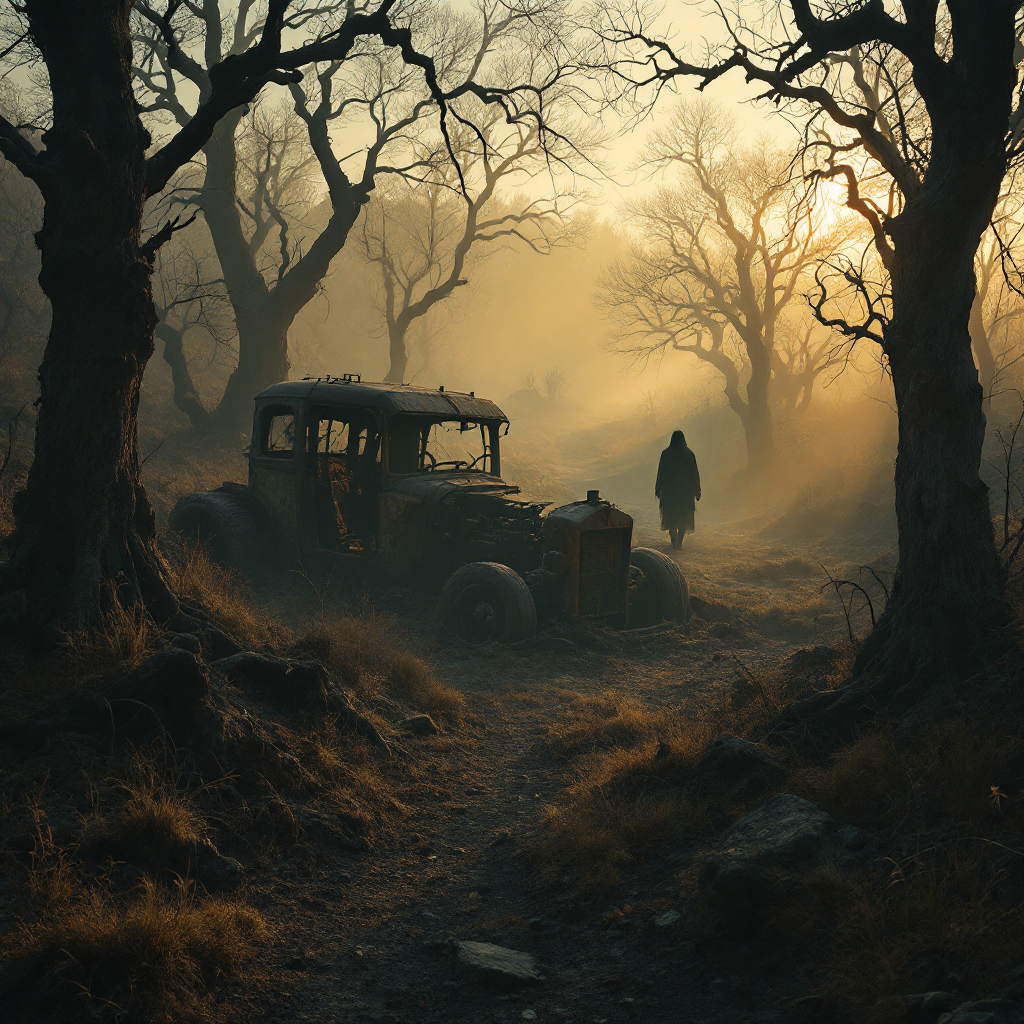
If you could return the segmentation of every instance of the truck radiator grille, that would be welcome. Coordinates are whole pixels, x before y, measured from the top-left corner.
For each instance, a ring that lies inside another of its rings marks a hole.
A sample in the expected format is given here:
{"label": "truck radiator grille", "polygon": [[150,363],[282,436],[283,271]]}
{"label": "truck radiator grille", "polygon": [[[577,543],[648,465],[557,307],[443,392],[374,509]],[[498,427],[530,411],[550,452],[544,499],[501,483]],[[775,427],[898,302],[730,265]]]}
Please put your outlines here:
{"label": "truck radiator grille", "polygon": [[585,617],[601,617],[619,614],[625,612],[626,590],[631,530],[627,529],[607,529],[584,532],[580,536],[580,561],[578,615]]}

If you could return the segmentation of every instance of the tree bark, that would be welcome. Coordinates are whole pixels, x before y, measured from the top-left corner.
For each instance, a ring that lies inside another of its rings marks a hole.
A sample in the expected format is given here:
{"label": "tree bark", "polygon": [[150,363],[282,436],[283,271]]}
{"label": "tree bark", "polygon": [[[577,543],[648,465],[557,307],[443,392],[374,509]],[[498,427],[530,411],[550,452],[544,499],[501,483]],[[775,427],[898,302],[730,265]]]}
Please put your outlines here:
{"label": "tree bark", "polygon": [[748,471],[755,475],[769,471],[777,461],[773,421],[769,397],[771,377],[771,366],[770,357],[765,347],[759,344],[750,344],[746,346],[751,366],[751,375],[746,388],[747,393],[746,414],[743,420],[748,456]]}
{"label": "tree bark", "polygon": [[969,332],[973,346],[983,394],[983,406],[987,413],[991,408],[992,394],[995,378],[995,359],[984,322],[983,297],[979,292],[975,297],[971,307],[969,322]]}
{"label": "tree bark", "polygon": [[859,651],[852,683],[815,701],[829,721],[847,724],[864,712],[882,707],[895,711],[911,706],[936,681],[978,679],[992,652],[993,637],[1010,621],[994,539],[988,491],[979,474],[985,430],[982,389],[972,354],[970,319],[976,292],[974,257],[995,207],[1007,165],[1003,141],[1015,79],[1013,18],[1009,12],[971,7],[973,23],[956,37],[956,50],[963,80],[930,102],[933,136],[931,159],[921,187],[909,197],[903,212],[885,225],[893,244],[891,275],[893,316],[884,333],[884,347],[892,374],[899,417],[899,439],[895,480],[900,562],[891,597],[877,627]]}
{"label": "tree bark", "polygon": [[36,239],[41,251],[40,285],[52,305],[52,322],[41,368],[35,455],[25,489],[15,499],[11,558],[0,579],[9,626],[76,630],[95,625],[115,599],[129,606],[143,602],[156,617],[168,616],[177,608],[155,540],[155,517],[141,482],[137,445],[138,403],[144,368],[153,351],[155,315],[151,286],[152,257],[140,240],[145,190],[145,151],[151,141],[137,114],[132,83],[131,0],[28,0],[27,11],[33,34],[45,56],[53,95],[53,127],[43,136],[47,151],[39,183],[45,199],[43,225]]}
{"label": "tree bark", "polygon": [[225,430],[244,429],[251,423],[254,397],[270,385],[287,379],[290,366],[288,355],[288,330],[293,317],[284,316],[270,297],[240,312],[236,305],[236,323],[239,342],[239,360],[229,379],[216,413],[219,428]]}
{"label": "tree bark", "polygon": [[173,398],[176,407],[188,417],[193,427],[197,430],[205,429],[209,422],[209,416],[195,387],[188,365],[183,346],[185,332],[164,322],[158,322],[155,330],[157,335],[164,343],[163,356],[171,371],[173,386]]}
{"label": "tree bark", "polygon": [[389,368],[384,378],[385,383],[404,383],[406,372],[408,368],[408,352],[406,346],[407,327],[399,324],[389,326]]}

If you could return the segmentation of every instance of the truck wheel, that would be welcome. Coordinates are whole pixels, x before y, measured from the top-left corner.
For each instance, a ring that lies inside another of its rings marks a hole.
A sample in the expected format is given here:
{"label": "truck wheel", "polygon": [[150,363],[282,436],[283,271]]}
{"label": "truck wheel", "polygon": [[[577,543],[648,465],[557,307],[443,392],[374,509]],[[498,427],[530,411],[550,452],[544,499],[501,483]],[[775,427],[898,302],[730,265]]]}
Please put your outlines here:
{"label": "truck wheel", "polygon": [[636,548],[631,552],[630,563],[642,572],[643,576],[631,598],[629,613],[629,624],[634,627],[654,625],[662,621],[684,623],[690,619],[690,604],[687,584],[676,562],[665,554],[649,548]]}
{"label": "truck wheel", "polygon": [[445,626],[466,642],[478,644],[493,641],[512,643],[535,636],[537,629],[536,610],[532,594],[523,579],[509,567],[498,563],[476,562],[462,567],[454,573],[443,588],[440,604],[440,615]]}
{"label": "truck wheel", "polygon": [[215,562],[230,565],[244,565],[255,561],[261,548],[263,533],[251,510],[231,494],[215,491],[188,494],[178,500],[170,515],[170,526],[184,537],[201,544]]}

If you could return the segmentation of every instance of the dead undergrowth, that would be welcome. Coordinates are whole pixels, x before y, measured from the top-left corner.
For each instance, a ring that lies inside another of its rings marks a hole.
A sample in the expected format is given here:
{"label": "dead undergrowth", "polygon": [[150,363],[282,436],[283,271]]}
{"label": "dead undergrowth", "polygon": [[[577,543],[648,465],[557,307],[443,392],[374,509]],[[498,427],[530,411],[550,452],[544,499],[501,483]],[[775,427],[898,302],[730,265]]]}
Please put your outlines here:
{"label": "dead undergrowth", "polygon": [[[299,636],[258,606],[244,580],[210,563],[199,550],[171,551],[171,572],[191,618],[163,626],[116,603],[101,630],[70,636],[42,659],[7,654],[0,689],[5,708],[0,765],[0,869],[8,884],[0,887],[0,1003],[25,1020],[201,1021],[224,1017],[218,988],[269,936],[269,927],[246,902],[246,877],[278,860],[289,847],[322,844],[363,851],[405,815],[400,794],[416,770],[414,753],[401,750],[396,724],[413,712],[428,711],[451,729],[463,719],[464,702],[424,661],[394,646],[384,622],[365,617],[330,620]],[[141,714],[124,713],[140,702],[126,686],[133,678],[150,687]],[[258,654],[231,660],[232,638]]]}
{"label": "dead undergrowth", "polygon": [[[758,673],[738,663],[734,688],[714,701],[689,699],[657,709],[617,692],[574,701],[549,730],[548,745],[567,762],[567,782],[559,800],[545,811],[544,830],[530,852],[542,876],[584,899],[613,894],[646,861],[688,849],[687,866],[677,873],[680,897],[689,904],[685,916],[702,942],[716,934],[715,911],[703,904],[698,879],[702,855],[731,823],[776,793],[793,792],[829,812],[838,823],[857,826],[869,837],[872,852],[867,869],[851,875],[826,863],[779,888],[769,903],[763,923],[740,937],[771,955],[783,947],[805,960],[818,979],[809,1006],[824,1014],[840,1007],[876,1024],[905,1021],[904,997],[914,992],[953,991],[961,999],[1024,995],[1024,985],[1016,972],[1024,942],[1024,854],[1019,839],[1024,810],[1024,710],[1008,685],[922,718],[914,725],[877,720],[853,741],[825,753],[772,734],[772,723],[803,691],[834,687],[848,675],[852,655],[813,648],[799,653],[778,671]],[[709,788],[699,765],[712,740],[724,733],[759,741],[780,770],[768,787]]]}

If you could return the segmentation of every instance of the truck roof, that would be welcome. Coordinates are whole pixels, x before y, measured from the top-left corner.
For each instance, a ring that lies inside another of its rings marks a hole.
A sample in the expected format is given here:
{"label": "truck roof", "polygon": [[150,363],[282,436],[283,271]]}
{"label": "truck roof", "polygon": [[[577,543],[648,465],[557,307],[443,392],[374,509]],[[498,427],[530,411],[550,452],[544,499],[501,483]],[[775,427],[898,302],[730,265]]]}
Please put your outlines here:
{"label": "truck roof", "polygon": [[495,403],[470,394],[418,387],[412,385],[377,382],[363,382],[358,379],[324,377],[282,382],[271,386],[256,396],[257,400],[307,400],[332,405],[378,408],[390,414],[417,414],[475,420],[491,420],[508,422],[508,418]]}

